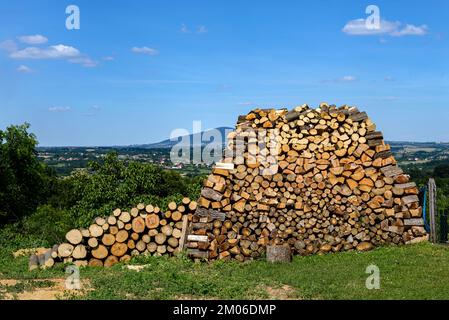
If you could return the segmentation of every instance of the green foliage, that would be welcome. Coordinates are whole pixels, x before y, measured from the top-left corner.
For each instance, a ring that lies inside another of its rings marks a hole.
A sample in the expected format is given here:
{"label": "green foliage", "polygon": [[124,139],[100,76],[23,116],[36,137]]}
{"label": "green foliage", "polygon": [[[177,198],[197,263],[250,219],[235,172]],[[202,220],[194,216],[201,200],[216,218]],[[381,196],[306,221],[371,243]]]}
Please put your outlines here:
{"label": "green foliage", "polygon": [[7,222],[16,221],[34,211],[38,205],[44,203],[52,192],[53,186],[54,176],[47,166],[38,161],[35,150],[37,143],[35,135],[28,132],[29,124],[25,124],[17,126],[10,126],[4,131],[0,131],[0,225]]}
{"label": "green foliage", "polygon": [[33,214],[25,218],[22,222],[22,229],[25,233],[34,235],[49,245],[52,245],[63,241],[66,233],[71,229],[72,229],[75,223],[74,218],[67,209],[56,209],[49,205],[39,206]]}
{"label": "green foliage", "polygon": [[44,246],[50,245],[44,240],[38,237],[40,234],[37,235],[24,232],[22,225],[19,221],[15,223],[8,224],[0,228],[0,248],[15,250],[22,248],[30,248]]}
{"label": "green foliage", "polygon": [[443,164],[437,165],[434,169],[434,176],[440,178],[449,178],[449,164],[445,163],[447,164]]}

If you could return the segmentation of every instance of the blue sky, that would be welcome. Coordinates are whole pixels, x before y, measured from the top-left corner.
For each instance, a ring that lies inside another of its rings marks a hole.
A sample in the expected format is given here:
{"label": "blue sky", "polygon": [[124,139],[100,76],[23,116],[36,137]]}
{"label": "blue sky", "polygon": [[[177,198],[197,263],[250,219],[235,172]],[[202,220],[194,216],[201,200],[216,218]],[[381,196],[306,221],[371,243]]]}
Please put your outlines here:
{"label": "blue sky", "polygon": [[[367,111],[388,140],[449,141],[449,41],[449,1],[218,1],[103,1],[20,0],[0,2],[0,128],[28,121],[42,146],[79,145],[122,145],[154,142],[168,137],[174,128],[192,129],[192,121],[201,120],[204,129],[222,126],[234,126],[237,117],[255,107],[292,107],[305,103],[315,107],[321,102],[355,105]],[[374,32],[363,30],[358,20],[366,18],[365,8],[372,3],[380,8],[381,28]],[[72,3],[80,8],[80,30],[67,30],[65,9]]]}

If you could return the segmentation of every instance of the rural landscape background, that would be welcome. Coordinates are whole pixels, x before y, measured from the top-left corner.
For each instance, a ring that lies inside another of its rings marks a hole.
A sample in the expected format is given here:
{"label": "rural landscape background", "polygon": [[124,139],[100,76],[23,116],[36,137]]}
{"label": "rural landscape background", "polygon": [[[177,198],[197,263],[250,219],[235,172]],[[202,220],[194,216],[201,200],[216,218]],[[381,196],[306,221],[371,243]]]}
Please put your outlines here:
{"label": "rural landscape background", "polygon": [[[50,247],[62,241],[68,229],[88,226],[94,217],[108,214],[116,208],[130,208],[137,203],[151,203],[165,210],[169,202],[199,197],[203,181],[213,167],[209,164],[172,163],[170,133],[177,128],[191,128],[194,120],[201,120],[204,129],[217,128],[221,132],[234,127],[238,116],[258,107],[293,107],[306,103],[315,107],[321,102],[354,105],[367,112],[383,132],[399,165],[421,189],[430,178],[435,178],[438,190],[437,203],[440,215],[449,210],[449,78],[448,1],[415,1],[378,1],[384,28],[372,33],[359,30],[359,20],[366,17],[366,2],[324,2],[320,5],[291,1],[278,5],[271,1],[249,2],[174,1],[168,5],[158,1],[132,1],[106,6],[99,1],[75,1],[81,13],[81,27],[77,30],[67,30],[67,1],[26,1],[0,3],[0,219],[0,298],[36,298],[33,292],[43,293],[43,298],[98,299],[448,299],[449,283],[440,279],[449,279],[449,248],[445,245],[423,244],[379,248],[367,253],[348,252],[310,257],[295,257],[290,265],[271,265],[260,259],[251,263],[221,262],[198,264],[185,257],[135,257],[131,264],[144,266],[139,273],[121,263],[109,269],[84,268],[80,277],[85,285],[80,292],[66,292],[64,286],[65,270],[63,265],[47,270],[28,271],[28,257],[12,255],[22,248]],[[378,265],[382,273],[381,290],[365,289],[365,267],[371,263]]]}

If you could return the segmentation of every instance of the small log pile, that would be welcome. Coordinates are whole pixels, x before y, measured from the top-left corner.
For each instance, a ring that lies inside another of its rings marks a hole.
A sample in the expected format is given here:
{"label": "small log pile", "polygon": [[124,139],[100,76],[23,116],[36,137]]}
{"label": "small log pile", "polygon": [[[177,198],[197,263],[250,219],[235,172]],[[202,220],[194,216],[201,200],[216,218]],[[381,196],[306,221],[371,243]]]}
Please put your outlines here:
{"label": "small log pile", "polygon": [[78,266],[111,266],[120,261],[128,261],[132,256],[143,254],[158,256],[165,255],[174,255],[182,250],[188,225],[197,207],[197,203],[185,197],[179,205],[174,202],[168,203],[168,210],[162,212],[159,207],[140,203],[129,211],[123,211],[117,208],[109,217],[96,217],[95,222],[85,229],[72,229],[65,236],[67,242],[55,246],[44,254],[31,256],[29,262],[30,269],[50,267],[56,262],[72,263]]}
{"label": "small log pile", "polygon": [[427,239],[418,197],[418,188],[397,165],[388,145],[367,114],[354,107],[345,106],[339,107],[322,103],[318,109],[312,109],[305,105],[297,107],[292,110],[256,109],[238,119],[236,130],[230,133],[222,162],[216,164],[211,175],[205,180],[196,212],[191,223],[186,245],[189,255],[195,258],[248,260],[263,254],[267,245],[288,245],[293,253],[301,255],[318,254],[356,249],[364,251],[383,244],[412,243]]}

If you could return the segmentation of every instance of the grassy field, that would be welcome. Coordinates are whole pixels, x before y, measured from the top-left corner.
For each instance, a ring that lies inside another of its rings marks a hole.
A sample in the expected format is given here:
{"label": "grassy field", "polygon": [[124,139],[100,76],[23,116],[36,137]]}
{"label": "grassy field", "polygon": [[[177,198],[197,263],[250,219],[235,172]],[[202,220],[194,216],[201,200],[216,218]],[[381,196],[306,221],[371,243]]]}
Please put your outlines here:
{"label": "grassy field", "polygon": [[[291,264],[270,264],[262,260],[245,263],[232,262],[196,263],[184,258],[136,257],[130,264],[144,266],[141,271],[130,270],[127,265],[120,264],[110,268],[81,268],[80,275],[85,287],[80,291],[62,292],[57,297],[64,299],[449,299],[449,247],[424,243],[415,245],[379,248],[367,253],[350,252],[306,257],[295,257]],[[14,258],[6,249],[0,249],[0,297],[8,298],[33,298],[33,292],[56,283],[59,278],[59,286],[66,276],[63,264],[48,270],[27,272],[27,257]],[[369,274],[365,273],[367,266],[373,264],[380,268],[380,290],[368,290],[364,285]],[[46,279],[39,282],[35,279]],[[20,296],[25,292],[29,294]]]}

